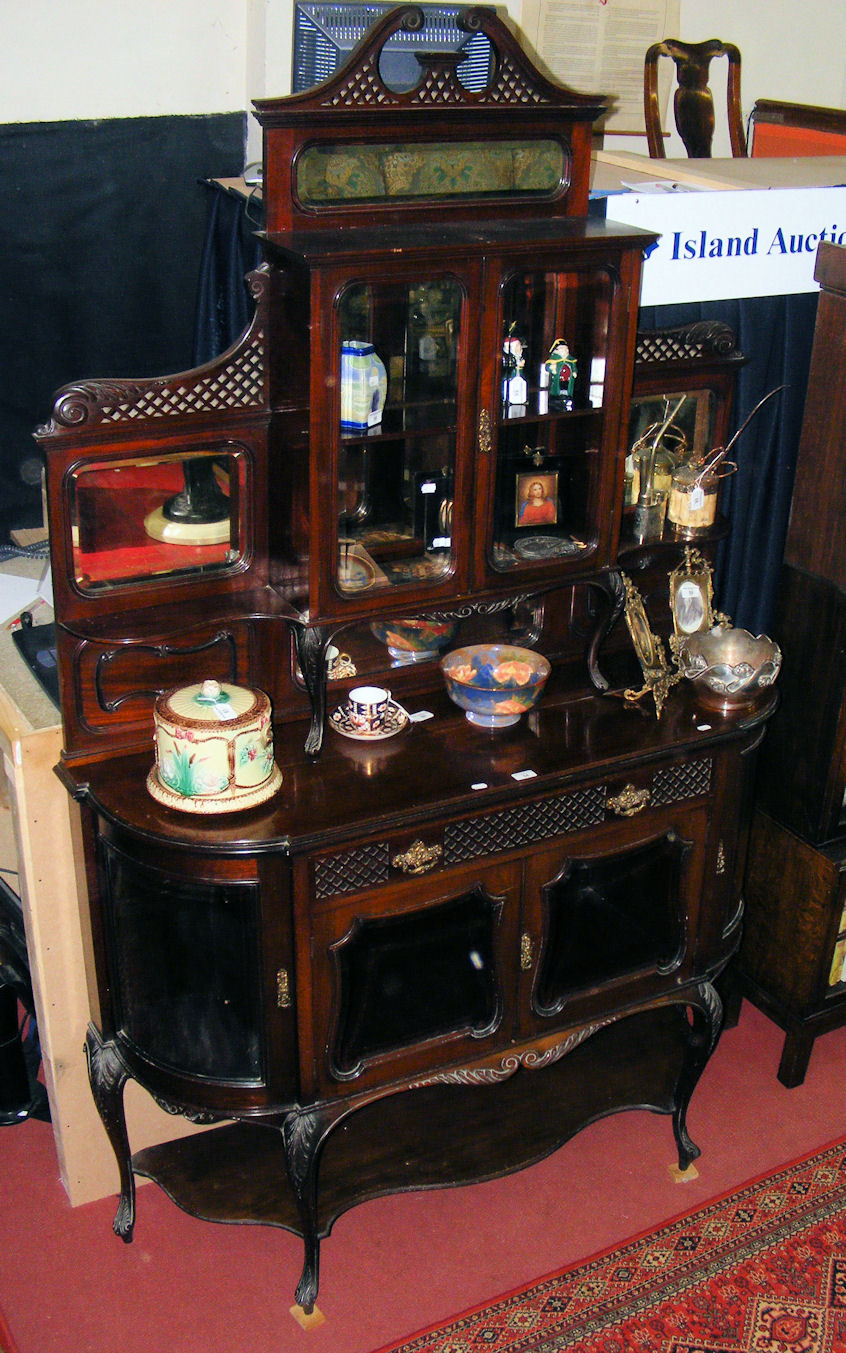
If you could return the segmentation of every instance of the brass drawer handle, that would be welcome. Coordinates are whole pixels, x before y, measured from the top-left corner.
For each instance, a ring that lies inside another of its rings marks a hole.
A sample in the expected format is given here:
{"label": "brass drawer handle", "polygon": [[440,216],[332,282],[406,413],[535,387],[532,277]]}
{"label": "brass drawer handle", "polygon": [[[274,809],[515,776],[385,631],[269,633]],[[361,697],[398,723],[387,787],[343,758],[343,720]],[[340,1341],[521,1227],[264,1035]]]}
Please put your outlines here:
{"label": "brass drawer handle", "polygon": [[443,851],[440,845],[426,846],[423,841],[418,839],[412,843],[408,850],[395,856],[391,861],[392,866],[406,874],[417,875],[424,873],[435,867],[442,857]]}
{"label": "brass drawer handle", "polygon": [[618,815],[627,817],[634,816],[649,805],[651,797],[651,792],[648,788],[638,789],[633,784],[629,784],[617,795],[608,797],[606,801],[606,807],[609,811]]}

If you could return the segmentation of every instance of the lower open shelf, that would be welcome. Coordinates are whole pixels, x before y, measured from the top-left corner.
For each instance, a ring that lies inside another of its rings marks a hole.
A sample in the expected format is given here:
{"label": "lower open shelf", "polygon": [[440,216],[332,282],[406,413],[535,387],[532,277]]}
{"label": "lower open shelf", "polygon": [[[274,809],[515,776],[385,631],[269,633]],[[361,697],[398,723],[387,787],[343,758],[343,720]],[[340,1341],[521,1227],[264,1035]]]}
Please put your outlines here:
{"label": "lower open shelf", "polygon": [[[633,1107],[672,1113],[690,1029],[682,1007],[666,1007],[633,1015],[600,1029],[553,1064],[520,1069],[507,1079],[482,1085],[434,1084],[392,1095],[349,1113],[328,1136],[321,1155],[318,1181],[317,1234],[326,1237],[338,1216],[355,1205],[384,1194],[478,1182],[512,1172],[545,1158],[589,1123],[608,1114]],[[177,1205],[198,1218],[212,1221],[276,1225],[303,1236],[303,1228],[287,1173],[281,1129],[258,1121],[228,1123],[210,1131],[142,1150],[132,1157],[135,1172],[155,1180]]]}

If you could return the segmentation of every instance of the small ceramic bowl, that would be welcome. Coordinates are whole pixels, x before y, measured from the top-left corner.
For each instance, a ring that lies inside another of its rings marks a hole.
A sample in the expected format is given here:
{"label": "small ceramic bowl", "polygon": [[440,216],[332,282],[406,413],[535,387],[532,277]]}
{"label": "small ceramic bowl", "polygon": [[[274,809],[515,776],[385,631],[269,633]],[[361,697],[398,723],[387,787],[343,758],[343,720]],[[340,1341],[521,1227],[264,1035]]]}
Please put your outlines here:
{"label": "small ceramic bowl", "polygon": [[682,674],[694,684],[699,699],[706,706],[726,713],[754,704],[776,680],[781,666],[781,653],[777,645],[767,635],[753,636],[749,631],[728,626],[717,626],[709,631],[696,633],[684,639],[679,648],[679,666]]}
{"label": "small ceramic bowl", "polygon": [[479,644],[453,650],[442,659],[441,666],[450,698],[463,710],[468,721],[478,726],[492,729],[508,727],[518,722],[519,718],[536,704],[549,677],[551,666],[546,658],[530,649],[497,644],[487,645]]}
{"label": "small ceramic bowl", "polygon": [[407,664],[429,660],[436,657],[453,642],[458,631],[460,622],[422,618],[372,622],[371,631],[387,648],[394,661],[400,664]]}

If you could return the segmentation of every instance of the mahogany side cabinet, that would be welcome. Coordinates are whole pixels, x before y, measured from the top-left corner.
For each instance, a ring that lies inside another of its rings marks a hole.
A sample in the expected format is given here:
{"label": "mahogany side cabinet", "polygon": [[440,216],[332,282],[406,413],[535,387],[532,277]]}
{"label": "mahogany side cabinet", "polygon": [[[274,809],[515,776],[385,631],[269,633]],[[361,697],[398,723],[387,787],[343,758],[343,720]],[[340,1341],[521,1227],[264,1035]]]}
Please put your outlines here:
{"label": "mahogany side cabinet", "polygon": [[[689,1101],[722,1027],[715,981],[739,943],[752,762],[773,703],[730,715],[704,712],[688,684],[672,688],[662,711],[624,697],[638,670],[620,621],[627,575],[666,576],[683,552],[670,533],[644,547],[633,541],[623,501],[641,261],[652,235],[587,219],[590,134],[603,102],[546,80],[490,9],[465,11],[466,32],[484,32],[493,50],[490,85],[470,94],[461,83],[460,53],[421,57],[419,85],[396,92],[381,79],[378,52],[397,28],[420,26],[421,11],[404,6],[385,17],[338,75],[311,92],[257,104],[264,130],[265,260],[252,278],[256,317],[235,346],[203,368],[154,380],[84,381],[60,391],[44,429],[64,735],[60,775],[83,809],[92,1018],[88,1040],[91,1087],[121,1169],[117,1234],[132,1238],[135,1175],[149,1175],[196,1216],[287,1227],[305,1242],[296,1300],[308,1312],[317,1298],[319,1245],[343,1210],[380,1193],[489,1178],[540,1159],[597,1117],[635,1106],[670,1115],[680,1167],[699,1155],[686,1127]],[[268,802],[227,814],[184,812],[149,795],[154,699],[165,690],[206,679],[257,687],[270,695],[281,788]],[[538,649],[553,667],[540,704],[507,729],[476,728],[448,698],[436,658],[392,651],[389,622],[415,617],[449,627],[454,643],[503,642]],[[132,1153],[121,1100],[130,1077],[170,1110],[214,1125],[210,1131]],[[385,685],[408,722],[396,736],[367,741],[339,735],[332,716],[357,682]],[[347,356],[366,372],[373,400],[361,413],[343,376]],[[537,480],[548,503],[542,523],[522,518],[521,505]]]}

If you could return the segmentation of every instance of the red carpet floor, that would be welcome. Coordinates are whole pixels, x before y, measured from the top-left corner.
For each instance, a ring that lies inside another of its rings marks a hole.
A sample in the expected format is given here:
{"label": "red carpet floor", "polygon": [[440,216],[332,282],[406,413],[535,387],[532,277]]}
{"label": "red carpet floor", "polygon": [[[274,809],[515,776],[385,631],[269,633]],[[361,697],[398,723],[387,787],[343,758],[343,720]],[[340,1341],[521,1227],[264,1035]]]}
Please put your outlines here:
{"label": "red carpet floor", "polygon": [[843,1353],[846,1348],[846,1142],[842,1141],[641,1236],[409,1340],[382,1353],[477,1353],[483,1348],[502,1353],[746,1353]]}
{"label": "red carpet floor", "polygon": [[842,1136],[846,1130],[846,1029],[819,1038],[804,1085],[788,1092],[775,1079],[783,1035],[746,1003],[738,1027],[725,1033],[692,1101],[688,1126],[703,1152],[695,1180],[674,1183],[672,1132],[668,1118],[638,1111],[593,1124],[550,1159],[504,1180],[459,1189],[379,1199],[343,1215],[323,1247],[319,1307],[325,1323],[305,1331],[289,1313],[301,1263],[300,1242],[281,1230],[204,1224],[180,1212],[154,1185],[140,1188],[135,1241],[126,1247],[112,1234],[113,1199],[71,1210],[60,1182],[50,1126],[36,1121],[0,1129],[0,1308],[21,1353],[372,1353],[639,1234]]}

